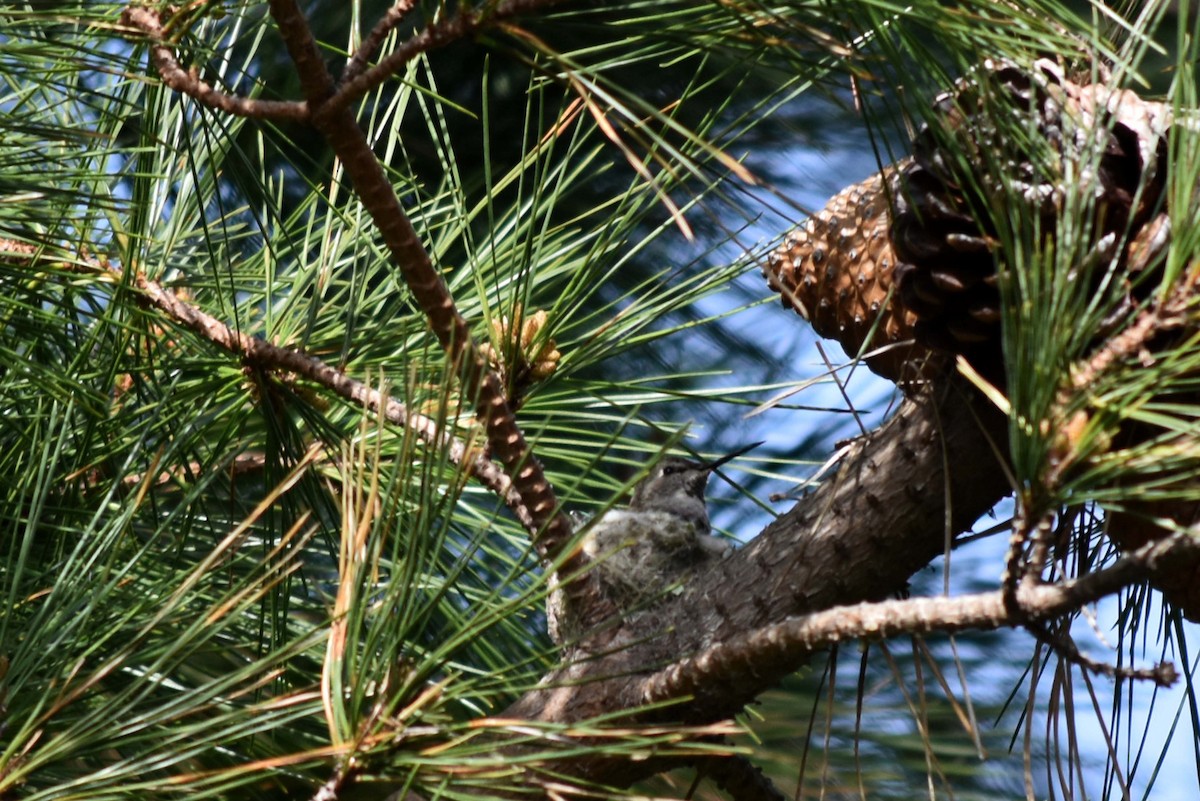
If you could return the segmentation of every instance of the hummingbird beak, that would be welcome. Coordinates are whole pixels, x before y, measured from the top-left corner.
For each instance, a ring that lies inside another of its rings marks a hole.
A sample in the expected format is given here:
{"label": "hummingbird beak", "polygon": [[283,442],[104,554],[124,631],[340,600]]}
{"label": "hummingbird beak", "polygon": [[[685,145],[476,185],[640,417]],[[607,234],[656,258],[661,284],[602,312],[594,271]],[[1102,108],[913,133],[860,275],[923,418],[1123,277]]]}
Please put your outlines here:
{"label": "hummingbird beak", "polygon": [[766,441],[759,441],[751,444],[702,465],[704,469],[710,472],[723,465],[735,458],[763,444]]}

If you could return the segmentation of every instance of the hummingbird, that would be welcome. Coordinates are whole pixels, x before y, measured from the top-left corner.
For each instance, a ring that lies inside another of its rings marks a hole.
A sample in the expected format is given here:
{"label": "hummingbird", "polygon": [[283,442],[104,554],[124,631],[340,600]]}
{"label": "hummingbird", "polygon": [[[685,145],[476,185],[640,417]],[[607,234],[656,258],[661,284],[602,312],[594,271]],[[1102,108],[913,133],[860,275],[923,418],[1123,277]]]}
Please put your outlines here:
{"label": "hummingbird", "polygon": [[[595,520],[582,520],[579,527],[587,529],[581,543],[584,554],[594,563],[603,589],[623,612],[646,606],[670,586],[729,555],[734,550],[730,542],[712,534],[705,496],[708,480],[713,470],[763,443],[759,442],[742,448],[714,460],[701,462],[673,456],[665,457],[635,487],[629,506],[624,509],[611,509]],[[552,593],[549,606],[551,635],[557,640],[568,630],[580,634],[578,623],[588,621],[565,621]]]}

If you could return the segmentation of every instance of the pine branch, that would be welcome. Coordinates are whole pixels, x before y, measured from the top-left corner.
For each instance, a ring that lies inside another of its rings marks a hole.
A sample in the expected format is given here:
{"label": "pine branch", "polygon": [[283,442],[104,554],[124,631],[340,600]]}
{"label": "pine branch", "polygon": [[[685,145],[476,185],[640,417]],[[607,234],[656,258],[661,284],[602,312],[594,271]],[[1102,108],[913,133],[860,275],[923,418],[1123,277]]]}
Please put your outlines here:
{"label": "pine branch", "polygon": [[339,83],[343,85],[357,78],[367,67],[367,63],[382,45],[388,34],[401,24],[415,6],[415,0],[400,0],[387,10],[355,51],[344,67]]}
{"label": "pine branch", "polygon": [[[299,74],[307,96],[307,116],[294,103],[286,106],[289,115],[308,120],[326,137],[348,172],[363,203],[377,225],[412,294],[425,313],[452,364],[460,365],[464,396],[473,398],[477,416],[485,426],[491,449],[505,469],[527,515],[523,521],[535,538],[535,545],[543,559],[553,560],[573,530],[559,510],[555,495],[515,421],[500,382],[477,347],[442,278],[437,271],[351,112],[331,100],[336,88],[303,16],[294,3],[282,0],[270,6]],[[217,93],[190,73],[183,71],[161,39],[163,31],[159,16],[146,8],[128,7],[122,19],[157,40],[153,48],[156,67],[166,84],[220,110],[252,117],[256,108],[252,103]],[[473,28],[477,21],[468,15],[461,18],[460,35]],[[281,106],[258,107],[262,114],[281,113]],[[445,43],[457,35],[445,39],[433,37],[431,46]],[[516,3],[512,11],[525,8],[526,3]],[[569,558],[564,568],[576,567]]]}
{"label": "pine branch", "polygon": [[554,559],[572,532],[571,524],[559,510],[556,497],[508,407],[502,385],[473,340],[468,327],[401,205],[392,186],[350,110],[328,104],[335,87],[303,14],[292,0],[274,0],[269,6],[294,63],[311,108],[311,120],[341,160],[365,209],[370,213],[406,283],[453,364],[460,366],[463,396],[473,399],[478,419],[483,423],[494,455],[505,468],[530,515],[537,550],[544,559]]}
{"label": "pine branch", "polygon": [[[673,720],[694,723],[727,719],[806,660],[811,652],[799,647],[768,663],[723,663],[704,681],[685,682],[691,695],[661,676],[679,662],[679,655],[704,653],[819,610],[883,598],[903,588],[911,574],[947,548],[955,532],[966,530],[1010,489],[1004,462],[993,455],[1005,422],[993,407],[954,382],[909,399],[883,428],[855,442],[835,474],[742,548],[707,572],[692,578],[679,596],[650,615],[624,622],[613,637],[612,651],[559,668],[506,710],[503,716],[560,723],[619,713],[631,723]],[[635,766],[585,756],[560,762],[555,769],[582,779],[624,784],[674,766],[676,762],[648,760]],[[647,707],[652,696],[672,703]],[[953,468],[968,462],[971,470]]]}
{"label": "pine branch", "polygon": [[[345,399],[379,414],[393,424],[411,429],[423,440],[446,451],[450,461],[468,469],[469,473],[501,498],[525,526],[532,526],[534,521],[508,478],[495,462],[468,447],[463,441],[448,434],[437,420],[411,411],[402,403],[329,365],[317,357],[237,331],[138,272],[131,277],[131,285],[152,305],[174,322],[247,362],[263,369],[291,372],[308,379]],[[43,258],[36,247],[0,237],[0,260],[35,267]],[[56,263],[54,267],[112,276],[118,283],[126,279],[124,271],[107,261],[86,260],[70,263]],[[251,469],[261,461],[260,456],[236,459],[235,470]],[[124,483],[140,483],[144,476],[127,476]],[[162,475],[152,479],[160,482],[168,476]]]}
{"label": "pine branch", "polygon": [[[329,99],[326,107],[331,110],[345,108],[398,73],[407,64],[419,55],[474,35],[488,27],[493,27],[511,18],[560,4],[564,0],[506,0],[483,14],[462,5],[454,15],[432,22],[372,68],[362,71],[366,56],[360,59],[357,52],[347,66],[342,82]],[[376,29],[385,32],[400,21],[396,18],[397,11],[410,3],[405,0],[387,13]],[[374,50],[376,34],[374,30],[359,52],[369,52],[368,47]],[[403,16],[405,10],[400,10],[398,15]]]}
{"label": "pine branch", "polygon": [[185,70],[179,63],[170,47],[165,44],[167,37],[159,12],[142,6],[128,6],[122,12],[121,23],[150,39],[150,51],[153,64],[160,77],[170,88],[187,95],[208,107],[241,117],[282,120],[306,120],[309,113],[308,104],[300,102],[263,100],[233,96],[218,90],[201,79],[194,70]]}

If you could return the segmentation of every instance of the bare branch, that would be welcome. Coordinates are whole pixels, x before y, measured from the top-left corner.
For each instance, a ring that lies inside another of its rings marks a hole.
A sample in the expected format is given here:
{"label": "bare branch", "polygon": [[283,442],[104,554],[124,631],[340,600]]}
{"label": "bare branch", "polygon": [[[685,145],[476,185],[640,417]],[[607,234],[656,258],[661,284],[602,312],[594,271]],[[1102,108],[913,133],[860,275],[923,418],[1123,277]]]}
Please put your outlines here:
{"label": "bare branch", "polygon": [[[950,598],[925,598],[838,607],[796,618],[724,641],[646,678],[641,686],[645,704],[694,694],[698,687],[720,685],[731,675],[742,675],[748,666],[766,661],[796,664],[807,653],[846,640],[864,638],[881,639],[903,634],[953,633],[965,630],[986,630],[1023,625],[1027,620],[1043,621],[1078,609],[1149,575],[1161,561],[1194,552],[1200,545],[1194,538],[1182,533],[1148,545],[1119,560],[1112,567],[1056,585],[1020,585],[1016,592],[1019,608],[1015,613],[1007,608],[1004,590]],[[1146,676],[1165,686],[1176,680],[1174,668],[1165,664]]]}
{"label": "bare branch", "polygon": [[[276,345],[235,330],[139,273],[130,277],[131,284],[148,302],[175,322],[234,355],[263,368],[290,371],[382,416],[391,423],[411,429],[423,440],[446,451],[450,460],[467,468],[470,474],[499,496],[526,527],[533,525],[532,518],[501,468],[477,450],[471,450],[463,441],[445,433],[442,425],[432,418],[408,410],[403,404],[314,357],[294,349]],[[0,237],[0,258],[17,263],[34,264],[39,260],[37,247]],[[120,282],[126,274],[119,268],[104,261],[88,260],[82,263],[88,271],[110,275]],[[236,459],[232,469],[254,469],[255,458]],[[78,270],[82,264],[75,262],[56,266]],[[153,479],[159,482],[169,479],[168,473]]]}
{"label": "bare branch", "polygon": [[1126,679],[1152,681],[1162,686],[1168,686],[1175,681],[1174,668],[1168,663],[1155,665],[1150,668],[1132,668],[1119,666],[1093,659],[1082,653],[1068,631],[1054,631],[1042,621],[1026,622],[1024,627],[1040,641],[1048,646],[1062,659],[1084,669],[1112,679]]}
{"label": "bare branch", "polygon": [[[473,35],[484,28],[519,15],[536,11],[559,4],[563,0],[507,0],[489,12],[482,14],[462,6],[455,15],[429,24],[426,28],[402,44],[392,53],[375,66],[360,74],[350,74],[329,100],[327,106],[331,111],[345,107],[394,76],[408,63],[421,54]],[[348,64],[346,69],[349,74],[352,65]],[[379,23],[385,24],[387,17]]]}
{"label": "bare branch", "polygon": [[[334,368],[318,358],[293,349],[279,346],[232,329],[224,323],[177,297],[143,275],[132,275],[133,283],[153,305],[179,324],[211,342],[257,366],[288,370],[311,380],[344,398],[382,415],[391,423],[409,428],[428,443],[446,450],[451,461],[465,466],[487,487],[498,494],[527,527],[533,520],[508,478],[495,463],[478,453],[469,453],[465,443],[445,433],[438,421],[424,415],[412,413],[401,403]],[[109,267],[114,274],[121,275],[120,269]]]}
{"label": "bare branch", "polygon": [[366,68],[368,61],[378,50],[389,33],[401,23],[415,5],[415,0],[398,0],[376,24],[345,65],[339,83],[344,85],[358,77]]}
{"label": "bare branch", "polygon": [[273,101],[237,97],[221,92],[199,78],[194,69],[184,70],[175,57],[173,50],[163,43],[166,37],[159,12],[150,8],[138,6],[127,6],[122,13],[121,22],[143,33],[151,40],[150,49],[153,64],[163,81],[174,90],[187,95],[206,106],[237,116],[261,119],[281,119],[304,120],[308,115],[308,103],[290,101]]}

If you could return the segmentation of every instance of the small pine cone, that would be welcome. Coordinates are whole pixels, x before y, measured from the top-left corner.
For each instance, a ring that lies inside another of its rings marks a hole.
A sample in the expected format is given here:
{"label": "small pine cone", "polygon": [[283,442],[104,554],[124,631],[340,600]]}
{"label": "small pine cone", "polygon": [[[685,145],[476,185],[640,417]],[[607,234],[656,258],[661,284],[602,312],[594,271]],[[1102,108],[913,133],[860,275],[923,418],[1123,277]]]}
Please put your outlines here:
{"label": "small pine cone", "polygon": [[803,227],[788,234],[782,247],[770,254],[762,270],[770,286],[782,295],[782,303],[810,321],[818,335],[837,340],[851,356],[890,345],[894,346],[866,359],[868,366],[876,373],[897,383],[918,377],[930,355],[927,349],[911,343],[916,317],[896,301],[894,283],[896,261],[889,235],[890,221],[883,184],[893,173],[891,169],[842,191],[806,221]]}
{"label": "small pine cone", "polygon": [[561,356],[554,339],[544,335],[549,316],[543,309],[525,317],[522,307],[517,305],[513,319],[506,316],[492,319],[492,338],[500,347],[485,343],[479,347],[481,353],[501,376],[512,399],[520,399],[530,384],[549,378],[557,369]]}

